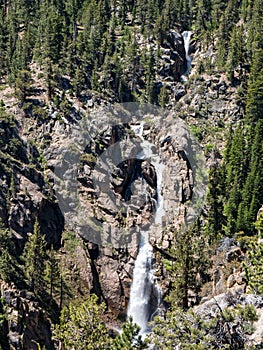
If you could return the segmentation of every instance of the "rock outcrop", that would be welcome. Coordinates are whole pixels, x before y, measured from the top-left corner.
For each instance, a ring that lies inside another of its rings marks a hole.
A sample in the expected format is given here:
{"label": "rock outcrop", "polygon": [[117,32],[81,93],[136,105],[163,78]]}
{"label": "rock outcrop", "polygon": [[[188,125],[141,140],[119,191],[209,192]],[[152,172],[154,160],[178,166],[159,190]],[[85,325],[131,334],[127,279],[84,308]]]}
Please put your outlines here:
{"label": "rock outcrop", "polygon": [[[220,140],[219,149],[224,147],[223,127],[243,116],[243,106],[235,102],[236,90],[223,75],[211,76],[200,71],[193,60],[191,84],[179,82],[186,68],[185,52],[181,35],[171,31],[164,47],[160,48],[161,56],[155,87],[158,92],[164,85],[170,96],[170,106],[175,106],[176,112],[155,116],[152,110],[143,116],[124,112],[121,118],[117,107],[117,117],[109,121],[106,111],[109,104],[92,92],[85,103],[66,95],[71,106],[61,117],[59,109],[51,103],[42,108],[45,118],[35,113],[20,113],[15,100],[9,101],[7,95],[1,96],[6,103],[8,112],[15,112],[17,120],[15,124],[1,121],[0,166],[0,216],[15,238],[18,253],[21,253],[28,235],[33,232],[34,221],[37,217],[49,245],[59,248],[63,229],[73,229],[83,239],[86,249],[78,248],[79,263],[76,267],[88,293],[93,292],[105,301],[116,317],[125,317],[129,296],[134,264],[138,250],[138,238],[140,229],[149,229],[149,221],[152,229],[150,236],[152,245],[164,256],[172,245],[173,235],[168,229],[163,233],[161,225],[154,225],[153,219],[158,199],[156,166],[148,159],[136,159],[137,154],[142,150],[139,146],[142,137],[153,145],[153,153],[157,153],[165,168],[162,175],[162,193],[166,214],[162,225],[171,225],[175,229],[193,222],[200,209],[198,199],[202,198],[206,190],[207,174],[198,171],[207,167],[200,159],[201,149],[195,139],[206,144],[215,141],[213,134]],[[14,289],[10,290],[4,286],[1,291],[8,306],[9,315],[5,330],[14,349],[37,349],[36,342],[52,350],[49,319],[30,294],[25,291],[20,294]],[[215,295],[226,290],[233,292],[244,291],[244,276],[233,269],[226,280],[219,263],[213,274],[213,291]],[[241,262],[243,254],[238,246],[233,245],[224,258],[227,264],[235,259]],[[144,120],[142,135],[136,136],[130,125],[139,125]],[[164,270],[161,283],[165,294],[170,286]],[[106,152],[114,152],[113,165],[103,158]],[[190,125],[191,133],[175,117],[179,116]],[[57,189],[57,176],[64,180],[65,187]],[[126,154],[134,155],[126,160]],[[107,96],[108,101],[116,98]],[[42,96],[41,104],[47,98]],[[193,152],[188,152],[194,144]],[[75,202],[75,192],[79,198]],[[74,177],[73,188],[71,182]]]}
{"label": "rock outcrop", "polygon": [[34,221],[38,217],[43,234],[45,234],[48,244],[57,247],[60,245],[61,234],[63,229],[63,217],[59,208],[55,201],[54,193],[44,173],[43,166],[38,160],[39,154],[34,144],[22,140],[20,135],[21,129],[19,125],[15,125],[11,117],[6,117],[6,121],[0,121],[0,129],[5,131],[0,150],[1,165],[0,180],[1,185],[0,192],[0,207],[1,219],[4,224],[10,228],[16,240],[18,251],[21,252],[29,234],[33,232]]}
{"label": "rock outcrop", "polygon": [[[52,339],[51,326],[51,322],[46,313],[38,304],[33,294],[25,290],[18,291],[16,288],[3,284],[1,286],[1,294],[6,307],[7,320],[4,324],[4,328],[1,333],[2,349],[20,350],[21,349],[36,350],[45,346],[46,348],[51,350],[55,349]],[[5,343],[4,338],[8,338],[9,345]]]}
{"label": "rock outcrop", "polygon": [[[248,344],[261,350],[262,344],[262,329],[263,301],[262,296],[251,295],[238,292],[236,293],[230,293],[228,292],[219,294],[195,307],[194,310],[198,315],[207,320],[212,320],[216,314],[224,312],[225,309],[232,309],[236,307],[244,307],[248,305],[253,306],[256,312],[257,320],[253,322],[253,332],[248,332],[246,342]],[[231,325],[228,326],[228,330],[231,334],[239,326],[241,321],[233,319]]]}

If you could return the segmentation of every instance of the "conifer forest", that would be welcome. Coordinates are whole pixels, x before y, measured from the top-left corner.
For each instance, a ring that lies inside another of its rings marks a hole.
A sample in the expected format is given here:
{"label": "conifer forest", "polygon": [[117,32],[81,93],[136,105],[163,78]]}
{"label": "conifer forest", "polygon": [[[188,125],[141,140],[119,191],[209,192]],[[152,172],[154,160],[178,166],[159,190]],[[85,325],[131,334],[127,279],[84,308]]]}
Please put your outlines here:
{"label": "conifer forest", "polygon": [[217,350],[263,350],[263,7],[262,0],[0,0],[0,336],[0,350]]}

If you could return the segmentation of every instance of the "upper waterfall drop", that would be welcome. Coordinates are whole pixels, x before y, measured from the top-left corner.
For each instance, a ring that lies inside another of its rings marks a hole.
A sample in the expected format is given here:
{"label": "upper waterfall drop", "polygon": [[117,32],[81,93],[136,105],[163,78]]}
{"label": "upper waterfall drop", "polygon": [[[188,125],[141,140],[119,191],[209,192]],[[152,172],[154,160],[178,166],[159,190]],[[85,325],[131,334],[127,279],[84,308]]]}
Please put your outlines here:
{"label": "upper waterfall drop", "polygon": [[181,77],[183,81],[186,81],[187,79],[186,77],[189,75],[192,59],[189,55],[190,40],[191,38],[192,32],[190,31],[184,31],[182,34],[182,36],[184,40],[184,45],[186,58],[187,64],[187,68],[182,77]]}
{"label": "upper waterfall drop", "polygon": [[[141,233],[141,238],[138,255],[135,262],[132,284],[130,294],[130,298],[127,315],[132,317],[134,322],[140,327],[140,334],[144,335],[147,331],[148,323],[155,315],[160,304],[161,296],[161,291],[156,281],[155,272],[152,267],[153,253],[153,248],[149,242],[149,234],[146,230]],[[164,214],[163,203],[163,197],[161,192],[162,186],[162,176],[164,165],[161,163],[159,155],[153,153],[152,149],[155,145],[143,138],[143,123],[137,125],[132,125],[131,127],[134,132],[141,140],[142,151],[137,156],[138,159],[150,159],[151,164],[155,167],[157,179],[156,189],[157,191],[157,201],[155,215],[155,223],[161,223]]]}

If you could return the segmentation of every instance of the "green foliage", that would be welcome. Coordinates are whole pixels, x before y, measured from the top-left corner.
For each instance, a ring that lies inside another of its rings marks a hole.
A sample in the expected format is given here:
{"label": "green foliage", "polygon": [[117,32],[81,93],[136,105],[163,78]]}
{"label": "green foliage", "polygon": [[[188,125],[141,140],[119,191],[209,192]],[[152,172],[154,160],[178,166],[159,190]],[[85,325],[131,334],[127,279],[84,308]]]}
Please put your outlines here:
{"label": "green foliage", "polygon": [[60,251],[55,251],[52,246],[51,249],[46,252],[45,268],[44,273],[45,291],[48,296],[49,294],[50,302],[55,301],[59,307],[60,311],[64,305],[68,305],[67,304],[72,298],[72,282],[68,276],[69,271],[66,262],[62,257]]}
{"label": "green foliage", "polygon": [[228,55],[226,64],[226,68],[228,76],[228,78],[232,81],[234,81],[234,70],[238,68],[244,61],[243,52],[243,44],[242,40],[243,34],[243,28],[238,27],[234,27],[232,31],[231,37],[230,39]]}
{"label": "green foliage", "polygon": [[255,123],[251,123],[251,119],[247,119],[245,125],[239,125],[230,137],[226,148],[224,164],[226,171],[226,177],[225,182],[226,186],[224,212],[227,219],[225,230],[227,234],[232,235],[242,230],[246,235],[251,235],[255,234],[254,221],[263,199],[262,194],[263,169],[262,164],[263,151],[262,144],[259,140],[262,139],[263,131],[263,123],[261,119]]}
{"label": "green foliage", "polygon": [[84,303],[81,304],[71,303],[63,308],[61,313],[60,322],[55,331],[55,338],[58,340],[65,350],[69,350],[73,348],[76,350],[81,350],[85,349],[89,350],[102,349],[108,349],[111,342],[105,325],[102,317],[105,310],[105,304],[98,304],[98,298],[94,295],[90,295]]}
{"label": "green foliage", "polygon": [[239,231],[241,232],[237,232],[234,237],[238,242],[242,251],[245,252],[250,248],[251,243],[255,242],[257,239],[257,237],[255,236],[246,236],[243,231]]}
{"label": "green foliage", "polygon": [[59,264],[57,260],[55,252],[53,248],[51,248],[51,250],[46,254],[48,254],[45,266],[44,277],[49,293],[51,299],[60,295],[61,289],[61,282],[62,284],[61,278],[61,274]]}
{"label": "green foliage", "polygon": [[196,137],[198,141],[202,141],[203,137],[203,132],[201,127],[196,125],[191,125],[190,127],[191,131],[195,137]]}
{"label": "green foliage", "polygon": [[[170,303],[179,305],[185,308],[189,307],[189,290],[198,291],[197,274],[202,278],[207,267],[207,254],[205,244],[214,244],[222,234],[233,236],[242,232],[241,242],[248,251],[244,267],[250,290],[262,294],[262,243],[253,241],[257,212],[263,202],[263,148],[262,144],[263,134],[263,89],[262,4],[260,0],[231,0],[224,2],[217,0],[171,0],[157,1],[65,0],[23,1],[1,1],[0,26],[0,66],[1,82],[13,85],[25,113],[35,117],[40,122],[45,122],[48,115],[44,108],[35,106],[30,100],[32,63],[36,63],[42,70],[38,78],[43,80],[48,98],[66,115],[72,111],[72,104],[67,98],[68,93],[81,99],[88,90],[94,90],[114,100],[125,101],[141,100],[160,104],[163,108],[169,102],[168,89],[163,85],[160,92],[157,84],[161,47],[167,48],[170,30],[193,30],[195,38],[203,48],[216,49],[216,59],[208,54],[199,65],[198,74],[219,69],[222,74],[226,73],[233,86],[239,86],[240,96],[239,101],[245,110],[245,118],[230,130],[223,164],[211,168],[207,201],[206,228],[174,235],[177,243],[171,251],[171,259],[163,262],[171,277],[174,290],[169,295]],[[139,341],[137,328],[130,321],[123,326],[123,333],[116,337],[116,342],[108,338],[106,327],[102,322],[103,309],[92,296],[87,304],[79,305],[72,304],[63,309],[61,323],[58,331],[58,339],[69,349],[109,348],[111,344],[117,348],[132,348]],[[65,274],[59,256],[52,250],[45,253],[45,241],[36,222],[33,236],[29,237],[24,253],[24,272],[31,289],[38,294],[46,291],[62,305],[66,291]],[[170,314],[173,333],[164,327],[160,332],[168,338],[167,349],[172,348],[177,341],[176,337],[183,337],[184,349],[212,349],[216,347],[210,327],[190,313],[183,314],[178,310]],[[20,158],[23,151],[23,142],[18,136],[18,128],[12,116],[7,113],[1,102],[0,111],[0,149],[11,157]],[[9,231],[0,228],[0,277],[8,282],[19,281],[21,273],[14,255],[14,249]],[[65,247],[71,254],[78,245],[72,233],[64,235]],[[228,310],[218,316],[220,325],[233,322],[237,315]],[[204,129],[194,124],[190,129],[200,142],[204,140]],[[13,175],[9,180],[9,198],[16,196],[16,179]],[[92,165],[96,159],[91,155],[84,154],[81,160]],[[238,316],[246,321],[253,313],[250,309]],[[262,239],[262,217],[256,225]],[[202,113],[207,117],[209,107],[207,103]],[[212,144],[206,146],[207,156],[212,150]],[[226,340],[221,349],[227,348]]]}
{"label": "green foliage", "polygon": [[[171,257],[171,263],[166,262],[172,283],[172,287],[166,300],[172,304],[170,305],[176,305],[186,310],[192,302],[189,294],[189,290],[193,290],[197,293],[199,291],[201,280],[197,281],[196,277],[199,272],[202,279],[204,272],[208,262],[207,260],[208,254],[205,244],[205,236],[200,237],[200,229],[197,225],[187,231],[179,232],[175,232],[174,236],[174,240],[176,243],[171,249],[169,253]],[[197,257],[196,251],[200,252]]]}
{"label": "green foliage", "polygon": [[45,249],[46,243],[44,237],[41,233],[39,223],[36,219],[34,226],[34,232],[29,238],[25,246],[23,255],[24,265],[24,271],[29,285],[33,292],[40,295],[43,291],[45,286],[44,276],[46,255]]}
{"label": "green foliage", "polygon": [[1,221],[0,223],[0,275],[1,279],[9,283],[11,282],[18,283],[20,283],[19,282],[21,278],[20,271],[16,258],[14,257],[15,253],[15,249],[14,242],[13,242],[11,234],[7,229],[3,228]]}
{"label": "green foliage", "polygon": [[75,233],[71,231],[64,231],[63,234],[63,242],[66,249],[68,251],[72,254],[74,253],[74,251],[76,248],[80,243],[80,242]]}
{"label": "green foliage", "polygon": [[2,326],[3,322],[5,322],[7,319],[7,308],[5,304],[4,305],[4,300],[2,299],[0,299],[0,327]]}
{"label": "green foliage", "polygon": [[[58,76],[59,71],[70,77],[72,90],[81,99],[83,91],[90,88],[107,95],[109,89],[118,101],[144,100],[165,105],[167,99],[164,89],[159,97],[156,90],[156,72],[158,65],[158,49],[155,44],[166,46],[170,31],[179,28],[183,30],[194,29],[196,37],[204,47],[209,47],[210,43],[214,44],[216,38],[218,64],[219,68],[228,72],[229,79],[233,80],[233,71],[242,74],[241,66],[250,65],[251,52],[255,52],[255,44],[260,38],[262,23],[260,0],[253,2],[231,0],[223,3],[217,0],[194,0],[190,1],[168,0],[163,1],[151,0],[145,3],[141,0],[135,1],[89,1],[79,0],[51,1],[45,0],[40,2],[22,2],[14,1],[14,5],[8,9],[3,6],[0,24],[0,48],[1,54],[0,67],[3,75],[8,74],[9,82],[16,84],[21,100],[26,99],[26,93],[20,80],[21,72],[28,71],[31,61],[37,62],[44,70],[48,98],[53,99],[56,94],[56,89],[60,83]],[[146,50],[146,60],[142,59]],[[248,33],[247,43],[243,44]],[[215,65],[210,62],[208,66]],[[139,35],[141,44],[138,43]]]}
{"label": "green foliage", "polygon": [[127,322],[123,323],[122,328],[122,330],[113,341],[113,342],[110,348],[112,350],[138,350],[147,349],[148,347],[147,342],[143,341],[141,335],[139,335],[139,331],[140,329],[137,325],[133,323],[131,317]]}
{"label": "green foliage", "polygon": [[249,246],[249,250],[247,252],[247,259],[244,261],[243,266],[246,276],[248,283],[249,289],[252,293],[259,294],[263,294],[263,245],[261,235],[263,226],[262,221],[263,215],[261,215],[257,221],[256,226],[259,231],[259,237],[258,242],[254,242]]}
{"label": "green foliage", "polygon": [[216,164],[210,168],[207,198],[208,213],[206,218],[207,222],[204,232],[207,236],[210,244],[217,242],[222,234],[223,226],[225,222],[225,218],[223,214],[224,203],[223,199],[224,191],[224,168]]}
{"label": "green foliage", "polygon": [[26,70],[23,70],[18,72],[17,77],[15,81],[15,88],[16,96],[23,104],[26,100],[26,97],[30,94],[31,84],[32,79],[31,78],[31,74],[30,72]]}
{"label": "green foliage", "polygon": [[169,100],[169,94],[166,87],[165,86],[162,86],[161,90],[160,88],[160,92],[158,98],[159,105],[162,107],[166,107],[167,104]]}
{"label": "green foliage", "polygon": [[262,63],[263,48],[258,45],[254,48],[252,60],[251,74],[248,85],[247,101],[246,105],[246,109],[247,117],[252,120],[255,121],[262,119],[263,107],[263,61]]}
{"label": "green foliage", "polygon": [[98,298],[93,294],[88,297],[86,301],[82,303],[71,302],[66,306],[62,310],[59,324],[56,328],[54,337],[65,350],[73,348],[77,350],[88,349],[93,350],[97,349],[100,350],[104,349],[119,350],[138,350],[147,349],[147,342],[143,341],[141,336],[139,334],[139,327],[133,323],[131,319],[123,323],[121,332],[113,340],[109,335],[108,330],[103,320],[103,318],[106,308],[105,304],[98,304]]}
{"label": "green foliage", "polygon": [[235,308],[225,308],[223,311],[218,304],[218,309],[213,317],[203,317],[191,310],[184,312],[180,309],[174,308],[166,314],[165,318],[155,318],[156,325],[153,329],[154,335],[153,339],[158,348],[163,349],[163,339],[165,339],[165,349],[172,350],[177,346],[181,349],[187,350],[192,349],[206,350],[217,349],[241,350],[246,348],[246,337],[250,334],[253,329],[253,324],[258,318],[255,308],[251,305],[245,305],[244,307],[239,305]]}
{"label": "green foliage", "polygon": [[[154,335],[154,342],[158,349],[163,349],[163,339],[165,339],[165,349],[170,350],[174,350],[178,345],[182,349],[186,350],[191,349],[205,350],[216,349],[213,337],[209,333],[210,323],[205,322],[196,314],[192,311],[184,312],[180,309],[173,308],[172,310],[167,312],[165,319],[159,318],[155,318],[156,325],[153,329]],[[224,345],[221,349],[227,349]]]}

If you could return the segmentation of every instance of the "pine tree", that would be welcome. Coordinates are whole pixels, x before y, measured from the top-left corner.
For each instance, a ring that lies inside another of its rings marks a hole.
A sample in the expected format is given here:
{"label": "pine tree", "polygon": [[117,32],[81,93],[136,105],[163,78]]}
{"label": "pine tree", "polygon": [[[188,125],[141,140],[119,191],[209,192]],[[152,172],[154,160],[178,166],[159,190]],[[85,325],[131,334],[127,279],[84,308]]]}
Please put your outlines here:
{"label": "pine tree", "polygon": [[164,84],[160,90],[160,92],[158,98],[159,105],[162,107],[165,107],[169,101],[169,94],[166,87],[165,88]]}
{"label": "pine tree", "polygon": [[226,65],[226,69],[228,77],[233,83],[234,80],[234,72],[243,61],[242,48],[243,44],[242,43],[242,29],[238,28],[235,26],[232,31],[229,47],[227,60]]}
{"label": "pine tree", "polygon": [[100,89],[99,77],[98,70],[98,62],[96,59],[94,67],[92,71],[91,82],[91,86],[94,91],[98,91],[99,93]]}
{"label": "pine tree", "polygon": [[225,204],[224,211],[224,215],[226,216],[227,220],[225,231],[226,234],[231,236],[236,233],[236,229],[237,221],[236,223],[238,212],[238,207],[241,201],[241,189],[239,181],[238,174],[236,174],[233,183],[231,183],[231,190],[228,196],[228,200]]}
{"label": "pine tree", "polygon": [[251,72],[248,84],[248,89],[246,105],[246,114],[249,119],[253,121],[258,121],[256,120],[262,119],[263,107],[263,55],[263,46],[262,48],[258,44],[253,52]]}
{"label": "pine tree", "polygon": [[98,304],[98,299],[95,295],[87,296],[86,302],[80,304],[76,303],[70,303],[61,310],[60,322],[55,331],[55,338],[60,342],[60,346],[65,349],[86,350],[98,350],[110,348],[111,340],[108,334],[107,329],[103,322],[103,315],[105,311],[105,304]]}
{"label": "pine tree", "polygon": [[231,135],[226,148],[225,159],[224,164],[226,177],[225,181],[226,185],[226,199],[224,207],[224,215],[226,216],[227,220],[225,231],[228,235],[233,235],[236,231],[236,223],[238,212],[238,207],[241,201],[242,197],[242,188],[244,184],[246,178],[248,165],[247,160],[246,142],[244,132],[244,128],[239,125],[235,131],[233,136]]}
{"label": "pine tree", "polygon": [[4,228],[0,220],[0,276],[4,281],[8,283],[12,282],[18,284],[23,278],[20,271],[17,261],[15,257],[15,246],[11,234],[8,230]]}
{"label": "pine tree", "polygon": [[[173,305],[176,305],[187,310],[191,303],[189,295],[189,290],[191,289],[197,292],[200,286],[197,282],[196,277],[197,273],[203,269],[206,263],[206,255],[204,241],[204,237],[199,238],[199,232],[200,230],[198,222],[195,227],[188,229],[188,231],[176,232],[174,235],[174,245],[171,249],[170,254],[173,258],[170,269],[172,284],[172,289],[168,297],[168,301]],[[198,250],[198,256],[195,254]]]}
{"label": "pine tree", "polygon": [[44,62],[44,71],[46,87],[47,91],[47,95],[48,99],[52,99],[54,97],[55,93],[55,88],[57,84],[56,78],[55,67],[52,63],[51,59],[50,58],[46,58]]}
{"label": "pine tree", "polygon": [[206,216],[207,223],[206,228],[207,233],[209,242],[212,243],[216,241],[220,236],[222,234],[223,226],[225,223],[225,218],[223,214],[224,202],[223,204],[224,188],[224,170],[225,170],[223,166],[220,167],[218,163],[215,166],[211,167],[209,175],[209,180],[207,198],[208,212]]}
{"label": "pine tree", "polygon": [[45,247],[46,243],[44,238],[40,230],[40,225],[37,219],[34,225],[34,232],[29,238],[25,246],[23,255],[24,265],[24,271],[29,285],[32,291],[40,295],[42,291],[43,292],[45,284],[44,278],[45,264],[46,256]]}
{"label": "pine tree", "polygon": [[149,102],[152,103],[155,101],[154,81],[155,79],[155,57],[152,46],[151,46],[149,51],[148,54],[148,58],[146,64],[145,70],[146,88],[146,95]]}
{"label": "pine tree", "polygon": [[170,350],[177,348],[184,350],[214,350],[218,349],[231,350],[242,350],[247,349],[246,343],[252,327],[253,330],[253,324],[258,318],[256,310],[251,304],[244,307],[239,306],[232,308],[226,308],[223,310],[217,303],[218,309],[214,310],[212,319],[202,317],[191,309],[186,312],[174,307],[168,311],[164,318],[160,318],[155,319],[156,325],[153,330],[154,336],[154,342],[159,350],[163,345],[163,339],[165,339],[165,349]]}
{"label": "pine tree", "polygon": [[263,245],[262,240],[263,224],[263,215],[261,214],[258,219],[255,225],[258,230],[258,238],[259,238],[257,243],[252,243],[249,248],[250,248],[247,254],[247,260],[243,264],[243,265],[248,283],[249,289],[252,293],[259,294],[263,294]]}
{"label": "pine tree", "polygon": [[254,226],[253,224],[256,218],[257,212],[259,209],[263,199],[262,191],[263,191],[262,181],[263,177],[263,149],[261,141],[263,136],[263,120],[259,120],[256,125],[256,126],[251,129],[251,133],[253,134],[253,141],[250,150],[251,157],[249,161],[249,166],[246,178],[242,192],[242,202],[239,208],[239,214],[237,220],[238,228],[244,231],[250,235],[254,233]]}
{"label": "pine tree", "polygon": [[210,25],[210,23],[212,19],[211,15],[212,9],[212,5],[210,0],[200,0],[198,1],[197,2],[197,6],[196,6],[198,10],[196,17],[195,25],[198,32],[203,32],[207,30]]}
{"label": "pine tree", "polygon": [[227,55],[228,39],[228,33],[227,29],[226,16],[223,14],[219,28],[218,32],[217,49],[217,66],[221,69],[223,69],[225,65]]}
{"label": "pine tree", "polygon": [[81,93],[85,88],[85,78],[82,67],[77,67],[74,74],[73,75],[72,84],[77,97],[79,98],[81,97]]}
{"label": "pine tree", "polygon": [[117,336],[114,340],[111,346],[111,350],[139,350],[146,349],[149,347],[148,346],[147,342],[143,341],[141,335],[139,335],[139,327],[133,323],[131,317],[129,320],[123,323],[122,327],[122,331]]}
{"label": "pine tree", "polygon": [[47,288],[49,292],[50,298],[56,298],[60,296],[61,284],[61,278],[62,280],[59,264],[57,260],[55,250],[54,252],[53,246],[47,254],[46,265],[45,263],[44,279],[46,283]]}
{"label": "pine tree", "polygon": [[7,59],[6,55],[7,47],[6,49],[7,37],[8,34],[5,21],[5,15],[4,17],[5,12],[3,7],[1,7],[0,12],[0,77],[2,78],[6,75],[7,71]]}
{"label": "pine tree", "polygon": [[125,69],[125,74],[129,83],[130,90],[132,94],[134,93],[136,89],[136,85],[139,77],[139,73],[138,69],[140,64],[139,51],[139,49],[135,34],[133,33],[128,32],[126,37],[128,41],[128,44],[125,51],[126,62]]}
{"label": "pine tree", "polygon": [[20,101],[22,105],[26,100],[26,99],[30,94],[32,80],[30,71],[25,70],[23,70],[18,72],[17,77],[15,81],[15,89],[17,98],[20,100]]}
{"label": "pine tree", "polygon": [[[165,349],[172,350],[179,348],[183,350],[212,350],[216,348],[213,345],[214,338],[209,333],[209,326],[211,327],[209,323],[206,324],[198,315],[194,314],[191,309],[187,313],[178,308],[174,307],[169,311],[168,311],[164,319],[160,318],[155,318],[155,327],[153,328],[154,338],[154,342],[158,349],[163,347],[163,339],[165,339]],[[220,349],[226,349],[226,347],[220,347]]]}
{"label": "pine tree", "polygon": [[254,50],[254,43],[259,40],[262,36],[262,20],[263,18],[262,5],[260,0],[254,0],[256,1],[251,1],[248,7],[247,6],[248,12],[247,16],[248,30],[247,47],[249,54],[250,58]]}

